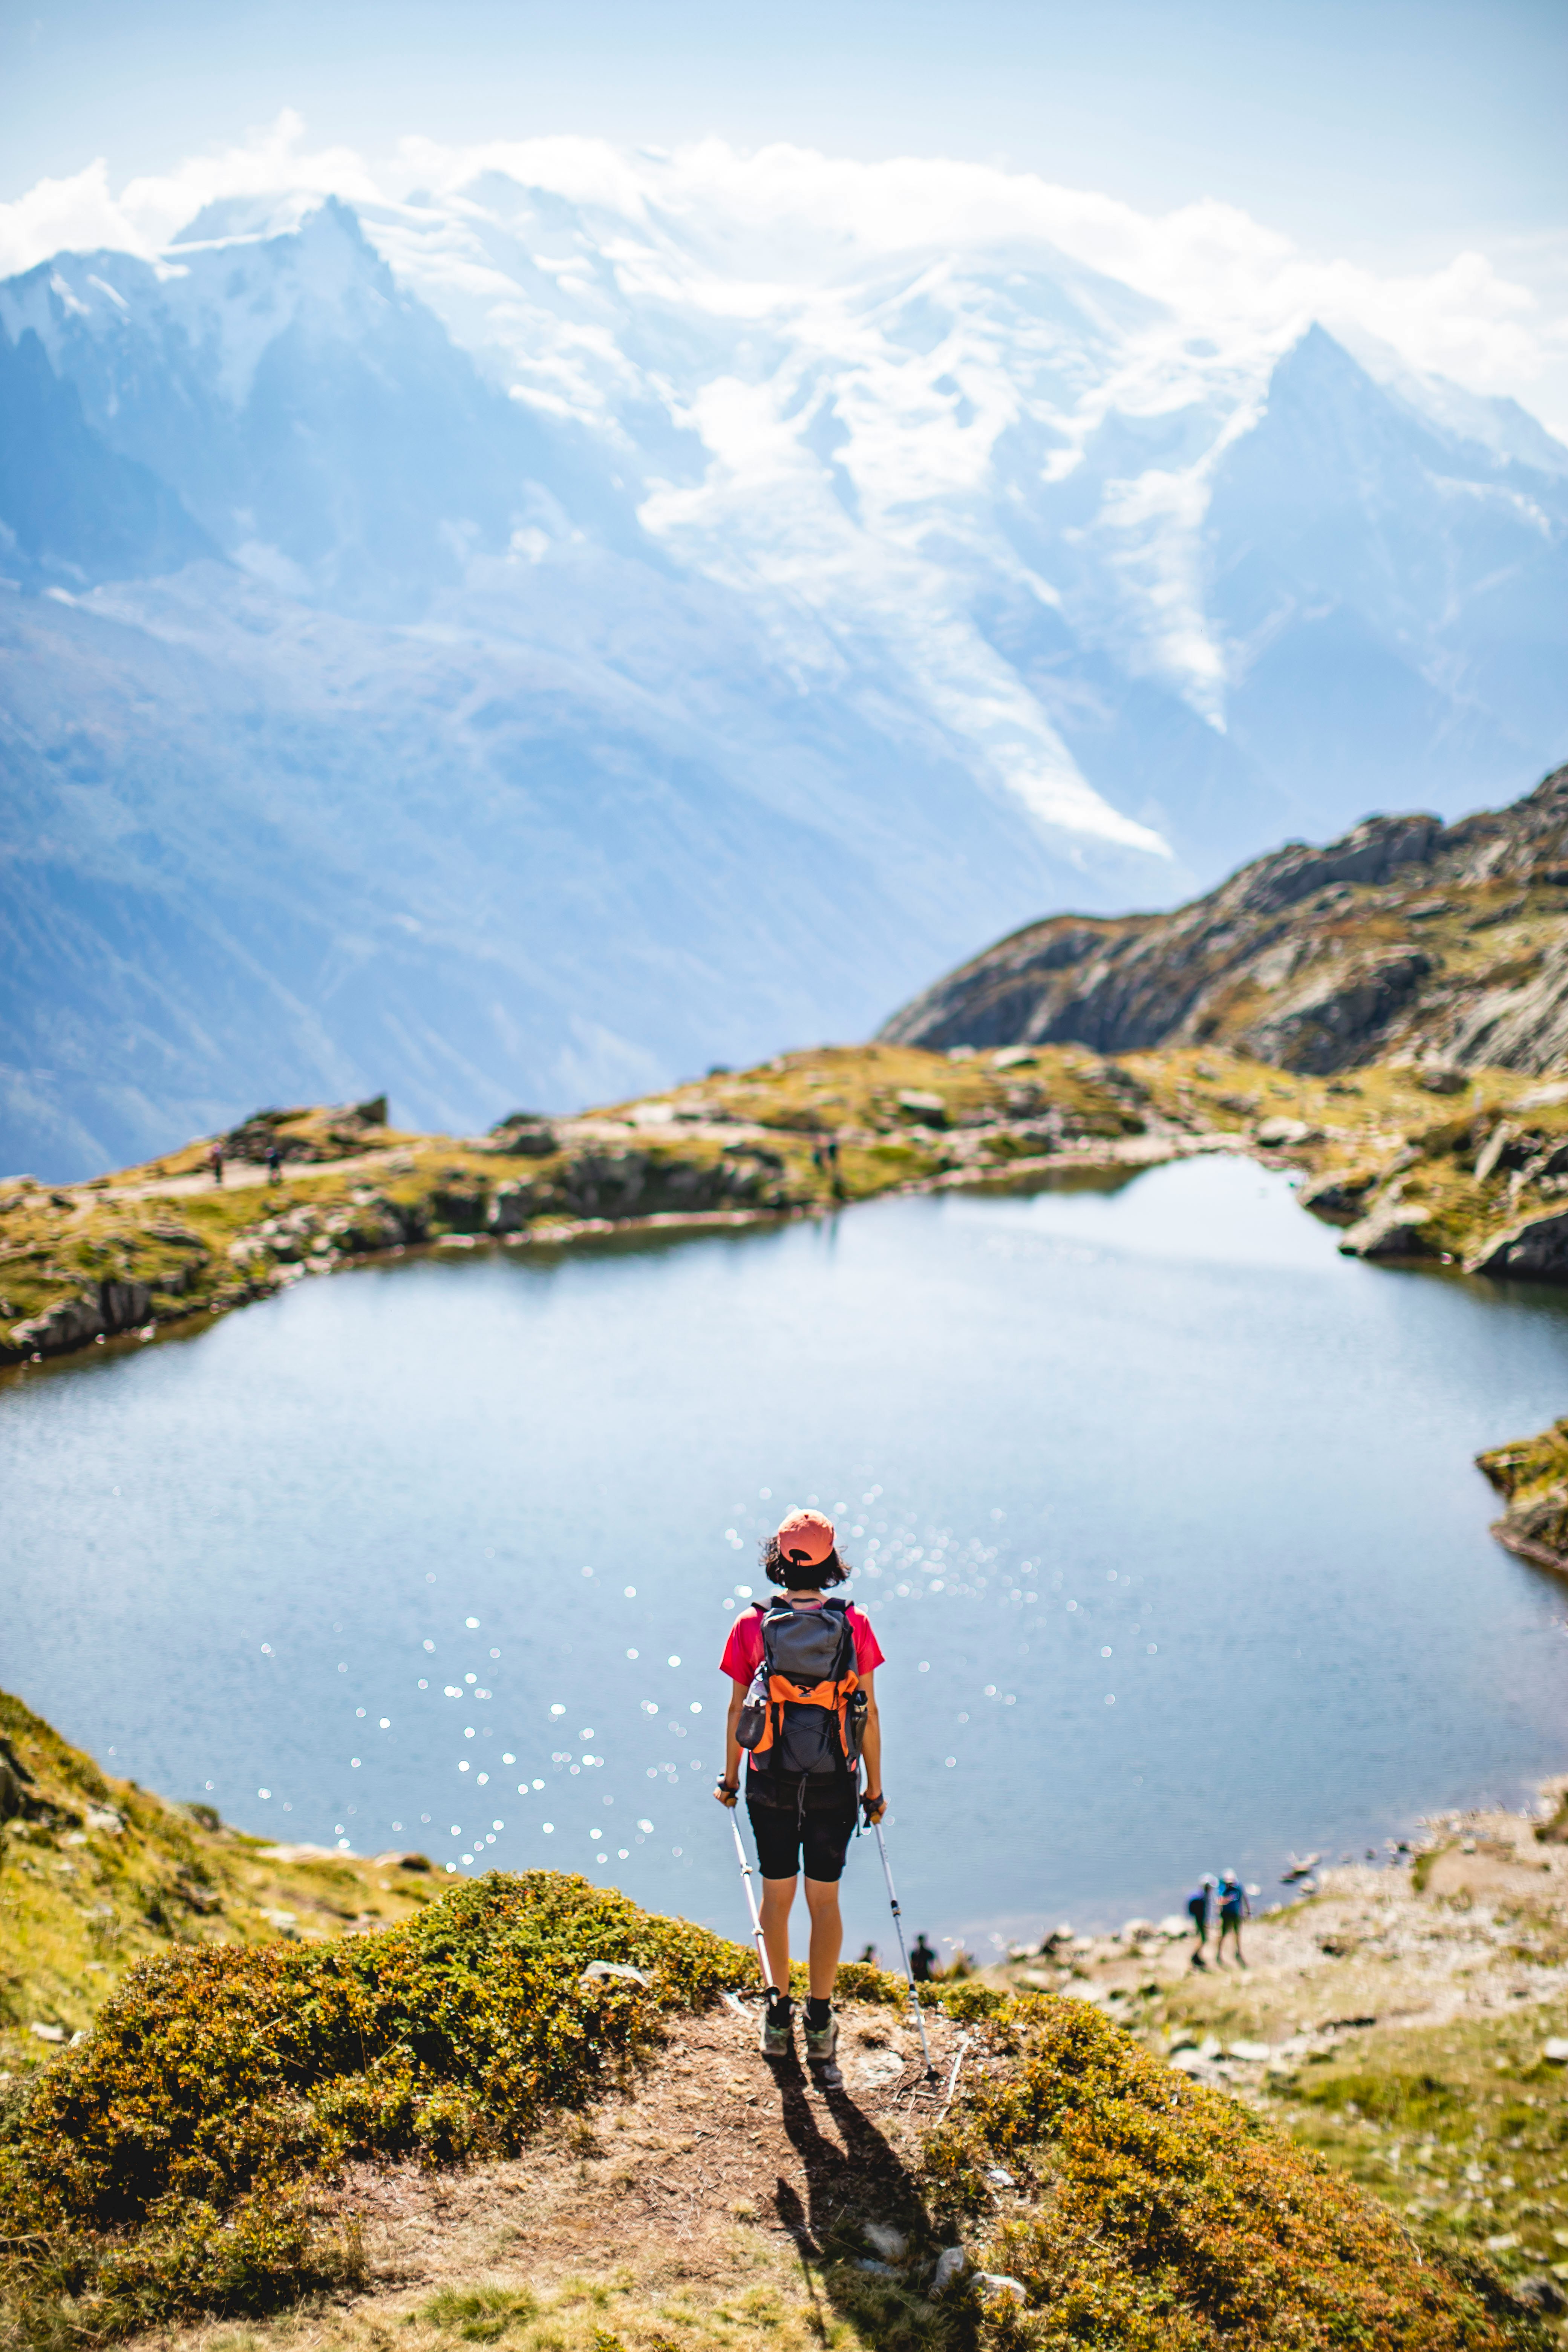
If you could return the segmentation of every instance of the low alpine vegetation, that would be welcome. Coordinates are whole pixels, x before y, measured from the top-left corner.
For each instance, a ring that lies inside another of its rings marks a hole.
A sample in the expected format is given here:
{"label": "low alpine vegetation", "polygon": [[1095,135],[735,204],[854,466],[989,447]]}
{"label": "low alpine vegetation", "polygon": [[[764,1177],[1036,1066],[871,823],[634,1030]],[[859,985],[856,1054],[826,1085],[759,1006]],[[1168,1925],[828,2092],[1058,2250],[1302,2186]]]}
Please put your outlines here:
{"label": "low alpine vegetation", "polygon": [[[322,1948],[190,1946],[135,1970],[105,2010],[91,2038],[45,2073],[0,2139],[0,2240],[16,2339],[35,2344],[97,2339],[203,2310],[255,2315],[312,2287],[353,2277],[359,2258],[353,2236],[330,2226],[320,2192],[351,2159],[408,2159],[433,2166],[515,2152],[548,2110],[574,2107],[614,2085],[655,2042],[664,2011],[701,2009],[755,1966],[749,1953],[682,1921],[658,1918],[579,1878],[541,1872],[465,1884],[408,1925]],[[643,1977],[586,1972],[599,1960]]]}
{"label": "low alpine vegetation", "polygon": [[990,2031],[1011,2063],[984,2072],[926,2147],[927,2194],[932,2215],[972,2229],[985,2217],[984,2267],[1024,2290],[988,2296],[987,2340],[1012,2352],[1075,2352],[1089,2345],[1140,2352],[1304,2352],[1347,2346],[1389,2352],[1456,2352],[1544,2340],[1531,2316],[1481,2278],[1472,2286],[1421,2254],[1395,2215],[1223,2093],[1188,2083],[1084,2003],[1026,1994]]}

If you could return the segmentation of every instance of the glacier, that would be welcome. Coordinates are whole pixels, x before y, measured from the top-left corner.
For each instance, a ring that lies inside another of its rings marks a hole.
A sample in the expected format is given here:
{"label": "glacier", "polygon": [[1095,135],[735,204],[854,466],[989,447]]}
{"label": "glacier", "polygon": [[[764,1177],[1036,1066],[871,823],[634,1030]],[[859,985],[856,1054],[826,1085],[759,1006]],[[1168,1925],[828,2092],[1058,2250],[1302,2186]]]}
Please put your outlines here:
{"label": "glacier", "polygon": [[1568,452],[1512,403],[1479,398],[1305,320],[1206,320],[1066,253],[1027,218],[865,220],[776,180],[764,205],[655,156],[582,164],[532,152],[386,204],[295,191],[212,203],[156,253],[65,253],[0,284],[0,732],[6,866],[0,1156],[58,1179],[152,1151],[269,1102],[392,1092],[396,1117],[464,1132],[522,1103],[562,1108],[825,1036],[863,1034],[935,971],[1047,910],[1169,905],[1284,835],[1335,832],[1375,806],[1460,810],[1521,790],[1562,755],[1568,721]]}

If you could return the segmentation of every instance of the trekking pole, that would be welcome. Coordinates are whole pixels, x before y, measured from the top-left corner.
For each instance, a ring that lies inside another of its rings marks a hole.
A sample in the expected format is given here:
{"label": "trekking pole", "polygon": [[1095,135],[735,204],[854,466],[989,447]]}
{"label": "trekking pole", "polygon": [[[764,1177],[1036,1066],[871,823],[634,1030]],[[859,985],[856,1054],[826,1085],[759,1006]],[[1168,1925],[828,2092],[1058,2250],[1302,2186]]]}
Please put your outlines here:
{"label": "trekking pole", "polygon": [[880,1822],[874,1825],[911,2003],[925,2063],[925,2074],[928,2080],[935,2079],[936,2071],[932,2063],[921,2011],[909,1959],[900,1906],[894,1887]]}
{"label": "trekking pole", "polygon": [[751,1914],[763,1985],[767,1993],[772,1996],[776,1990],[772,1979],[761,1920],[752,1885],[752,1874],[741,1836],[735,1814],[732,1811],[730,1817],[748,1904]]}

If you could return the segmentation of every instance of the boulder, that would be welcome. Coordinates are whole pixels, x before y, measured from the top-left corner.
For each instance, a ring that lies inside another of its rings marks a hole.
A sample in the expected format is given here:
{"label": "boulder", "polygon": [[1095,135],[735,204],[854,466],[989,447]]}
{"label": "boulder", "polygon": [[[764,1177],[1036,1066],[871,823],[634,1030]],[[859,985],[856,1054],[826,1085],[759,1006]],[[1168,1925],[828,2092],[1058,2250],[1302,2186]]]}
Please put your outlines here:
{"label": "boulder", "polygon": [[42,1314],[13,1326],[9,1349],[13,1354],[50,1356],[72,1351],[104,1335],[108,1327],[97,1295],[91,1293],[60,1301]]}
{"label": "boulder", "polygon": [[1312,1138],[1314,1131],[1308,1123],[1298,1118],[1283,1116],[1275,1116],[1261,1121],[1255,1130],[1255,1141],[1266,1148],[1288,1147],[1303,1144]]}
{"label": "boulder", "polygon": [[[147,1322],[152,1307],[152,1291],[146,1284],[130,1280],[106,1280],[99,1286],[100,1309],[106,1329],[115,1333],[140,1328]],[[180,1288],[188,1287],[197,1270],[188,1266],[177,1279]],[[163,1287],[175,1287],[172,1282]]]}
{"label": "boulder", "polygon": [[1330,1223],[1352,1223],[1363,1214],[1366,1197],[1379,1181],[1375,1171],[1346,1174],[1333,1174],[1307,1188],[1300,1197],[1304,1207]]}
{"label": "boulder", "polygon": [[1489,1239],[1479,1252],[1467,1263],[1467,1271],[1509,1279],[1555,1282],[1568,1281],[1568,1211],[1530,1219],[1500,1236]]}
{"label": "boulder", "polygon": [[491,1196],[488,1215],[488,1227],[490,1232],[502,1234],[516,1233],[525,1229],[535,1204],[534,1188],[529,1182],[512,1180],[499,1183]]}
{"label": "boulder", "polygon": [[915,1089],[900,1089],[896,1097],[899,1107],[921,1123],[940,1127],[946,1125],[947,1107],[941,1095]]}
{"label": "boulder", "polygon": [[1431,1217],[1428,1209],[1392,1201],[1380,1205],[1346,1232],[1338,1246],[1341,1254],[1373,1262],[1397,1262],[1430,1258],[1439,1254],[1426,1229]]}
{"label": "boulder", "polygon": [[560,1146],[553,1128],[542,1114],[521,1110],[510,1114],[488,1131],[488,1148],[514,1156],[541,1157],[552,1155]]}

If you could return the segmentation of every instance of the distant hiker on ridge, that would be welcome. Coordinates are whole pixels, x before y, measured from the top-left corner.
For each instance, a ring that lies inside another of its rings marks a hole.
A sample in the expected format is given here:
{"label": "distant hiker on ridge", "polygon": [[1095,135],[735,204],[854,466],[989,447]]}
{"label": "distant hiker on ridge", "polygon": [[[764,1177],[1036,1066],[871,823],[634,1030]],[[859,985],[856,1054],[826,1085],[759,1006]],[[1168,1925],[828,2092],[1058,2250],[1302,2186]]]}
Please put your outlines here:
{"label": "distant hiker on ridge", "polygon": [[1205,1954],[1215,1902],[1215,1880],[1212,1873],[1205,1875],[1199,1886],[1188,1899],[1186,1909],[1194,1923],[1197,1941],[1191,1957],[1191,1967],[1201,1969],[1206,1969]]}
{"label": "distant hiker on ridge", "polygon": [[1226,1871],[1221,1874],[1218,1892],[1219,1927],[1215,1953],[1215,1966],[1222,1966],[1225,1945],[1228,1934],[1234,1938],[1237,1962],[1239,1967],[1246,1968],[1241,1943],[1241,1927],[1244,1918],[1250,1917],[1250,1905],[1245,1889],[1235,1871]]}
{"label": "distant hiker on ridge", "polygon": [[[754,1604],[731,1627],[720,1666],[731,1684],[724,1772],[716,1788],[717,1801],[733,1810],[739,1799],[742,1748],[749,1752],[745,1801],[763,1877],[762,1929],[773,1984],[762,2027],[763,2053],[782,2057],[793,2048],[793,2009],[789,1986],[789,1918],[803,1864],[810,1928],[805,2041],[808,2060],[832,2063],[838,2032],[830,2001],[843,1939],[838,1885],[859,1803],[868,1824],[882,1819],[880,1730],[872,1679],[884,1656],[866,1618],[853,1604],[824,1597],[852,1572],[837,1553],[833,1523],[815,1509],[791,1511],[763,1548],[763,1569],[784,1598]],[[860,1760],[866,1772],[865,1794],[858,1794]]]}
{"label": "distant hiker on ridge", "polygon": [[938,1956],[922,1931],[918,1937],[910,1957],[911,1976],[918,1984],[931,1981],[938,1970]]}

